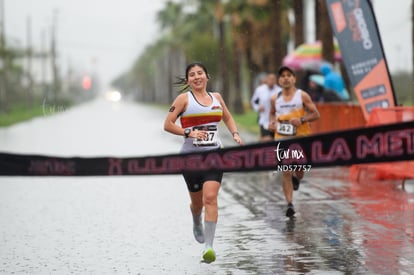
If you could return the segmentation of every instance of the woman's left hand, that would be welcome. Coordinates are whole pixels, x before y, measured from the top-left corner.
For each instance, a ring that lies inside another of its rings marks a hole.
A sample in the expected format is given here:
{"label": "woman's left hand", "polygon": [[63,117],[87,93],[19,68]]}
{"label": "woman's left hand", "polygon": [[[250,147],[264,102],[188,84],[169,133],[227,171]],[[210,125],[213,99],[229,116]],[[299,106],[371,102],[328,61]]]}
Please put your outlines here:
{"label": "woman's left hand", "polygon": [[243,145],[244,144],[241,138],[238,133],[234,134],[233,137],[234,141],[236,141],[239,145]]}

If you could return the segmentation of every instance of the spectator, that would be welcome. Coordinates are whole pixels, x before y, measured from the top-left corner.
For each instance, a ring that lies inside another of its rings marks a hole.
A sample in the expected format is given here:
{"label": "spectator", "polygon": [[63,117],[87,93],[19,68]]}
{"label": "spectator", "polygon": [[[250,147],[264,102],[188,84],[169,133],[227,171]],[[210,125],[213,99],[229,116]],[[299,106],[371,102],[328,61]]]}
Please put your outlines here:
{"label": "spectator", "polygon": [[254,110],[259,113],[258,122],[260,129],[260,141],[269,141],[273,140],[274,136],[274,132],[268,129],[269,122],[270,102],[270,98],[275,94],[280,93],[281,89],[276,83],[277,79],[275,74],[271,73],[267,75],[265,83],[257,87],[251,99],[251,105]]}
{"label": "spectator", "polygon": [[322,102],[324,101],[323,97],[324,91],[324,77],[321,75],[315,74],[311,74],[308,78],[307,90],[303,89],[303,90],[308,92],[311,97],[312,101],[316,103],[318,102]]}
{"label": "spectator", "polygon": [[342,78],[338,73],[334,71],[330,65],[326,63],[322,65],[320,70],[324,77],[325,77],[324,88],[326,90],[331,90],[337,93],[342,100],[349,100],[349,95],[346,89],[345,88],[344,82]]}
{"label": "spectator", "polygon": [[324,88],[325,79],[324,76],[318,74],[314,74],[309,77],[308,91],[307,89],[307,91],[311,97],[312,101],[316,103],[330,102],[334,102],[343,101],[340,97],[336,92],[332,90],[328,90]]}

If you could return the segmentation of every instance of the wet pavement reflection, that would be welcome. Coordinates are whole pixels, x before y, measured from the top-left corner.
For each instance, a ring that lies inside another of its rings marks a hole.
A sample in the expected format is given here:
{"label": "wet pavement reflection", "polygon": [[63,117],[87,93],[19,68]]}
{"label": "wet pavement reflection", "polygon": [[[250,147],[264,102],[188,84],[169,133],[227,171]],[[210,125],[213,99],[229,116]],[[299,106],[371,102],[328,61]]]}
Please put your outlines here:
{"label": "wet pavement reflection", "polygon": [[[281,251],[276,246],[270,253],[279,268],[269,269],[270,274],[284,274],[282,270],[300,274],[353,274],[412,274],[414,270],[414,194],[400,189],[401,182],[392,181],[384,182],[367,182],[359,183],[353,182],[344,177],[349,172],[345,168],[315,169],[307,177],[299,190],[295,192],[294,202],[297,213],[296,218],[291,220],[284,217],[285,205],[277,175],[265,173],[242,175],[233,174],[231,180],[222,188],[250,211],[255,218],[264,222],[266,227],[274,229],[279,234],[280,242],[286,242],[289,249]],[[271,266],[267,260],[255,262],[256,266]],[[413,183],[405,183],[410,189]],[[343,177],[329,175],[334,173]]]}
{"label": "wet pavement reflection", "polygon": [[[227,274],[414,274],[414,182],[407,182],[403,189],[399,181],[366,181],[358,183],[348,180],[348,168],[312,169],[294,195],[296,219],[285,218],[285,205],[279,175],[272,172],[244,173],[230,173],[225,175],[219,198],[220,213],[214,245],[217,253],[217,261],[211,264],[200,263],[203,246],[193,240],[188,194],[181,176],[119,177],[0,177],[0,274]],[[0,130],[0,151],[90,156],[101,155],[140,156],[178,151],[181,139],[162,132],[162,122],[165,112],[137,104],[121,103],[114,105],[100,101],[96,101],[58,115]],[[247,142],[255,139],[245,135]],[[97,119],[106,123],[94,123]]]}

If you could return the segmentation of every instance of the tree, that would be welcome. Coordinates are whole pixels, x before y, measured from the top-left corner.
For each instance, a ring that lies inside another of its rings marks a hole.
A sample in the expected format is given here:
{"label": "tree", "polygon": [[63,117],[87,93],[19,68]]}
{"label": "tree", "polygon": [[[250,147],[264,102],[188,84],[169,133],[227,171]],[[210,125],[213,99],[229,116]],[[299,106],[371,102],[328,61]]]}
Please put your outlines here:
{"label": "tree", "polygon": [[[271,45],[272,49],[270,57],[270,63],[268,69],[269,72],[275,72],[282,63],[283,57],[287,54],[286,46],[287,42],[285,39],[290,33],[289,29],[289,25],[285,23],[285,19],[283,11],[283,0],[275,0],[270,2],[270,26],[272,41]],[[287,30],[287,35],[285,34]]]}
{"label": "tree", "polygon": [[325,0],[318,0],[319,4],[319,17],[318,15],[319,26],[318,31],[319,29],[319,37],[322,42],[322,59],[327,61],[333,64],[335,60],[334,59],[333,33],[331,25]]}
{"label": "tree", "polygon": [[294,0],[293,3],[293,8],[295,21],[294,30],[294,42],[295,48],[304,43],[305,40],[304,35],[304,11],[303,0]]}
{"label": "tree", "polygon": [[[183,0],[179,1],[167,1],[163,10],[158,13],[157,18],[163,32],[162,38],[156,43],[147,49],[139,58],[133,69],[134,73],[129,76],[118,78],[117,84],[127,81],[129,86],[146,94],[153,88],[157,94],[162,80],[154,81],[154,73],[158,72],[171,78],[174,74],[170,69],[176,61],[172,56],[182,51],[187,60],[195,60],[204,62],[213,76],[209,83],[213,85],[220,84],[223,97],[232,109],[243,112],[243,100],[241,90],[243,83],[249,83],[249,91],[254,92],[253,81],[257,73],[274,71],[279,67],[286,53],[290,32],[287,16],[287,11],[290,6],[290,1],[286,0],[225,0]],[[171,86],[167,87],[163,86],[164,99],[167,98],[166,93],[171,97]],[[247,72],[249,77],[241,78],[242,72]],[[142,83],[146,83],[147,89],[142,91]],[[157,100],[157,95],[151,99]],[[145,95],[146,100],[151,98]],[[182,8],[185,3],[186,9]],[[146,66],[142,62],[146,61]]]}
{"label": "tree", "polygon": [[157,13],[156,18],[162,30],[170,30],[177,26],[182,18],[182,6],[181,4],[170,1],[169,0],[166,4],[165,8]]}
{"label": "tree", "polygon": [[235,92],[234,95],[234,101],[232,107],[235,113],[240,114],[244,113],[244,110],[242,94],[242,77],[241,79],[242,66],[241,62],[243,58],[243,54],[245,46],[245,39],[242,31],[241,22],[241,18],[247,5],[244,3],[237,3],[233,1],[234,6],[230,5],[229,4],[228,8],[231,18],[231,31],[232,53],[232,65],[231,67],[233,79],[233,84]]}
{"label": "tree", "polygon": [[183,8],[181,4],[170,1],[167,1],[165,9],[161,10],[157,15],[157,19],[161,26],[161,30],[167,30],[169,31],[166,36],[164,41],[166,46],[164,53],[165,62],[160,64],[163,68],[166,73],[167,77],[167,82],[165,88],[168,92],[167,101],[172,102],[174,98],[174,93],[172,85],[174,78],[173,73],[174,75],[173,68],[175,67],[177,52],[179,52],[180,43],[183,42],[179,39],[176,39],[172,34],[178,33],[178,27],[182,24],[183,12],[182,13]]}
{"label": "tree", "polygon": [[[219,0],[215,0],[214,15],[218,28],[219,53],[219,70],[221,78],[222,84],[222,95],[225,102],[230,102],[229,78],[228,74],[227,65],[228,61],[227,54],[225,36],[225,24],[224,20],[225,12],[223,3]],[[205,3],[207,2],[202,2]]]}
{"label": "tree", "polygon": [[250,97],[254,89],[254,80],[259,72],[267,72],[274,71],[281,63],[283,58],[286,53],[286,46],[289,34],[289,29],[286,14],[287,1],[281,0],[274,1],[266,0],[254,0],[248,1],[234,0],[229,2],[232,19],[232,42],[236,44],[232,49],[242,51],[242,56],[245,60],[249,75],[249,82]]}

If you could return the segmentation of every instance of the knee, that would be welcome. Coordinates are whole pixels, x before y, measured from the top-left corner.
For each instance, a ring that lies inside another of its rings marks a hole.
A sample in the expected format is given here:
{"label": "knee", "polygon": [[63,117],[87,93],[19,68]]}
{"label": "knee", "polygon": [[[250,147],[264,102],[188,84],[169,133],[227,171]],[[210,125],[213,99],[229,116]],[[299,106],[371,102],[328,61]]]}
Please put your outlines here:
{"label": "knee", "polygon": [[204,204],[207,205],[217,205],[217,194],[216,194],[212,192],[208,192],[210,193],[205,193],[203,198],[204,200]]}

